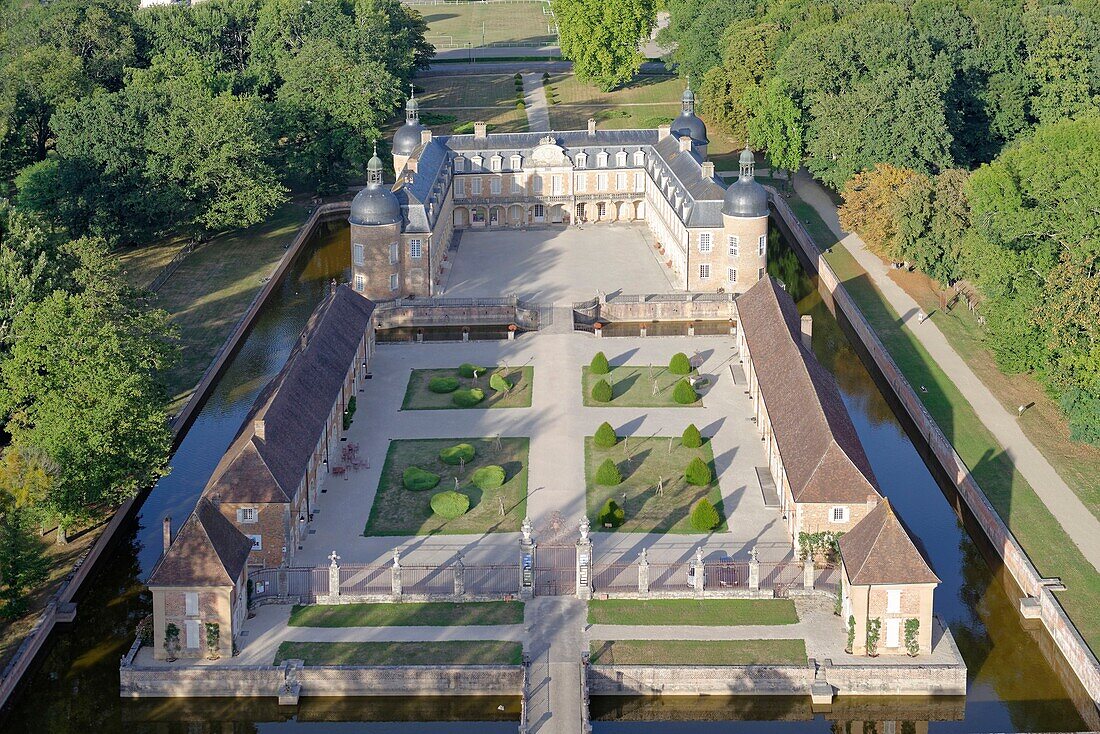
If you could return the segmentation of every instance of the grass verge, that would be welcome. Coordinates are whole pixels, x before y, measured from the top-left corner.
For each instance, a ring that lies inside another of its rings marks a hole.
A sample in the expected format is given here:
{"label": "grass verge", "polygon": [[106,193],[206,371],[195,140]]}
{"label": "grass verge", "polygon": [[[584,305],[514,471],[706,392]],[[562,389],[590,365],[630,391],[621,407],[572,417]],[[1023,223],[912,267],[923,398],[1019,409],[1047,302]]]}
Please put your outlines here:
{"label": "grass verge", "polygon": [[534,370],[533,366],[507,367],[500,371],[513,386],[506,392],[497,392],[490,387],[490,376],[501,368],[494,366],[487,366],[476,379],[461,377],[456,369],[415,369],[411,371],[401,410],[464,409],[453,402],[451,393],[433,393],[427,388],[431,379],[439,377],[452,377],[458,380],[460,389],[479,388],[485,393],[485,399],[468,409],[509,408],[531,408]]}
{"label": "grass verge", "polygon": [[[602,375],[592,374],[587,366],[582,367],[582,380],[583,404],[587,407],[639,407],[643,408],[672,407],[680,408],[691,407],[702,407],[703,403],[701,395],[706,386],[696,386],[696,391],[700,393],[700,398],[693,403],[684,405],[673,400],[673,389],[676,383],[687,376],[672,374],[666,366],[657,365],[641,366],[624,365],[612,367],[610,373]],[[612,400],[606,403],[598,402],[592,399],[592,388],[601,379],[608,380],[612,386]],[[654,382],[657,386],[656,395],[653,388]]]}
{"label": "grass verge", "polygon": [[797,624],[798,618],[794,604],[790,599],[719,599],[701,600],[685,599],[629,600],[616,599],[612,600],[593,600],[588,603],[588,624],[667,626],[687,625],[710,626],[771,625]]}
{"label": "grass verge", "polygon": [[765,640],[638,640],[592,641],[590,662],[595,664],[640,665],[705,665],[728,666],[757,665],[805,665],[807,661],[805,642],[800,639],[769,639]]}
{"label": "grass verge", "polygon": [[441,602],[419,603],[368,603],[337,605],[294,605],[288,624],[299,627],[371,627],[394,626],[463,626],[520,624],[523,620],[523,603],[518,601],[492,601],[459,603]]}
{"label": "grass verge", "polygon": [[277,650],[273,664],[277,665],[286,660],[299,659],[312,666],[329,665],[387,666],[402,665],[520,665],[522,658],[522,644],[515,642],[493,641],[436,641],[432,642],[282,642]]}

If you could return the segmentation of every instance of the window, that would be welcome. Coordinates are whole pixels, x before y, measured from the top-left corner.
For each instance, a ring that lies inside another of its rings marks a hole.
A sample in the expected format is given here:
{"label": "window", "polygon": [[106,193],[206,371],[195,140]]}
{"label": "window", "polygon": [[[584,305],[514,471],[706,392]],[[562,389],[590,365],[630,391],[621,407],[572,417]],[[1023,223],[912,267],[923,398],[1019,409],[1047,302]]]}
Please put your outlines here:
{"label": "window", "polygon": [[465,179],[461,178],[456,178],[454,183],[455,193],[455,197],[465,197]]}
{"label": "window", "polygon": [[249,507],[247,508],[241,508],[236,511],[237,519],[237,523],[254,523],[258,521],[256,508]]}
{"label": "window", "polygon": [[365,288],[365,277],[361,274],[356,274],[354,278],[354,289],[358,292],[362,292]]}
{"label": "window", "polygon": [[602,151],[597,154],[597,166],[602,168],[607,166],[608,160],[608,154]]}
{"label": "window", "polygon": [[533,215],[536,220],[541,220],[545,215],[544,205],[540,204],[535,204],[533,208]]}
{"label": "window", "polygon": [[521,169],[522,165],[522,160],[521,156],[517,155],[513,155],[510,159],[510,168],[517,171]]}
{"label": "window", "polygon": [[699,249],[700,253],[707,254],[711,252],[712,248],[712,234],[708,232],[699,233]]}
{"label": "window", "polygon": [[491,194],[496,195],[501,194],[501,181],[499,177],[494,177],[490,182],[490,188]]}
{"label": "window", "polygon": [[185,625],[185,644],[188,649],[198,649],[200,646],[200,625],[199,620],[186,620]]}
{"label": "window", "polygon": [[476,196],[480,195],[482,191],[482,182],[480,178],[473,178],[471,182],[471,195]]}
{"label": "window", "polygon": [[483,158],[479,155],[478,155],[471,158],[471,164],[472,162],[471,170],[478,170],[483,168]]}
{"label": "window", "polygon": [[198,609],[198,592],[185,592],[185,615],[190,616],[197,616],[199,612]]}
{"label": "window", "polygon": [[252,543],[252,551],[262,551],[262,535],[248,535],[246,536]]}
{"label": "window", "polygon": [[597,202],[597,219],[603,219],[606,215],[606,202]]}
{"label": "window", "polygon": [[575,213],[576,221],[585,221],[585,204],[581,203],[577,203]]}
{"label": "window", "polygon": [[760,235],[758,239],[758,253],[760,257],[764,256],[766,252],[767,240],[767,235]]}
{"label": "window", "polygon": [[636,172],[634,175],[634,190],[639,191],[644,190],[645,183],[644,176],[644,172]]}
{"label": "window", "polygon": [[737,282],[737,268],[728,268],[727,280],[731,285]]}
{"label": "window", "polygon": [[552,179],[552,191],[553,195],[562,195],[564,187],[563,181],[563,177],[560,175],[554,175]]}
{"label": "window", "polygon": [[608,185],[608,179],[607,174],[603,173],[599,173],[597,177],[597,190],[601,192],[607,191]]}
{"label": "window", "polygon": [[758,271],[758,279],[763,279],[765,275],[765,268],[759,268]]}
{"label": "window", "polygon": [[618,167],[622,167],[626,165],[627,161],[627,155],[625,151],[621,151],[616,154],[615,165]]}
{"label": "window", "polygon": [[523,188],[523,184],[519,175],[515,175],[517,176],[513,176],[511,189],[512,193],[521,193]]}
{"label": "window", "polygon": [[576,176],[575,187],[575,191],[579,193],[584,192],[586,191],[587,174],[579,174]]}
{"label": "window", "polygon": [[353,263],[356,265],[363,265],[365,260],[364,255],[365,251],[363,243],[355,243],[353,246]]}
{"label": "window", "polygon": [[472,222],[476,224],[483,224],[485,221],[485,210],[480,207],[473,209],[472,214]]}
{"label": "window", "polygon": [[543,189],[543,180],[541,175],[535,175],[532,179],[532,191],[537,194],[542,193]]}
{"label": "window", "polygon": [[389,263],[394,264],[398,262],[399,256],[399,244],[395,242],[390,244],[389,257]]}
{"label": "window", "polygon": [[497,172],[502,171],[502,158],[498,155],[494,155],[490,160],[490,167],[492,171]]}
{"label": "window", "polygon": [[456,157],[454,161],[454,172],[461,172],[465,170],[465,159],[462,157]]}
{"label": "window", "polygon": [[845,523],[849,521],[849,508],[845,506],[837,506],[830,509],[830,521],[834,523]]}
{"label": "window", "polygon": [[422,256],[422,240],[418,238],[409,240],[409,255],[411,259],[420,259]]}
{"label": "window", "polygon": [[616,191],[622,191],[626,189],[626,184],[627,178],[626,173],[621,172],[616,174]]}
{"label": "window", "polygon": [[702,280],[706,280],[710,278],[710,264],[704,263],[699,265],[699,278]]}
{"label": "window", "polygon": [[644,152],[640,150],[634,153],[633,158],[633,162],[635,166],[639,166],[644,165]]}
{"label": "window", "polygon": [[576,167],[582,169],[587,167],[587,154],[581,151],[576,157]]}
{"label": "window", "polygon": [[728,235],[728,254],[732,257],[739,257],[739,237],[736,235]]}
{"label": "window", "polygon": [[887,602],[886,611],[889,613],[901,613],[901,590],[895,589],[891,589],[887,591]]}
{"label": "window", "polygon": [[392,291],[397,291],[399,284],[399,275],[395,273],[390,275],[389,282],[391,292]]}

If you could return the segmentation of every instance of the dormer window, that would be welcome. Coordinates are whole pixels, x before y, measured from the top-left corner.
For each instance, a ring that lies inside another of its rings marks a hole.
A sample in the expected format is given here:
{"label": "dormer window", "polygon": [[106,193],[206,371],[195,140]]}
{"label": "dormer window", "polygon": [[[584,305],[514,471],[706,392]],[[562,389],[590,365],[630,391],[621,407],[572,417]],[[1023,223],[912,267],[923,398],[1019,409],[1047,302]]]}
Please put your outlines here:
{"label": "dormer window", "polygon": [[587,159],[588,157],[586,153],[580,152],[576,157],[576,167],[582,169],[587,167]]}
{"label": "dormer window", "polygon": [[602,151],[597,154],[597,167],[607,167],[608,161],[608,153]]}
{"label": "dormer window", "polygon": [[616,155],[615,163],[616,167],[625,167],[627,162],[627,155],[625,151],[619,151]]}
{"label": "dormer window", "polygon": [[633,164],[636,166],[641,166],[645,164],[645,159],[644,152],[638,149],[633,155]]}
{"label": "dormer window", "polygon": [[459,156],[454,159],[454,172],[461,172],[465,171],[465,166],[466,162],[464,157]]}
{"label": "dormer window", "polygon": [[476,170],[483,167],[483,158],[479,155],[478,155],[471,158],[473,169],[471,170]]}
{"label": "dormer window", "polygon": [[522,164],[522,160],[521,156],[517,154],[518,155],[512,155],[510,159],[510,168],[514,171],[521,170]]}
{"label": "dormer window", "polygon": [[500,172],[502,169],[502,164],[503,160],[501,156],[495,154],[490,160],[490,167],[493,172]]}

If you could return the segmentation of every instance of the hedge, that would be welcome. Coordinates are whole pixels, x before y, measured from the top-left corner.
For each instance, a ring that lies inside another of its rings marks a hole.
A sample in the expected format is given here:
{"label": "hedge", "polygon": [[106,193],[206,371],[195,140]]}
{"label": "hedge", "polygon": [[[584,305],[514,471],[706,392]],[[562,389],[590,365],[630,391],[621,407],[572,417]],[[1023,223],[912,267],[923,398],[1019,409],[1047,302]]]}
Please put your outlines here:
{"label": "hedge", "polygon": [[503,485],[506,479],[506,473],[504,469],[497,465],[489,465],[477,469],[471,476],[471,482],[477,487],[482,490],[494,489]]}
{"label": "hedge", "polygon": [[698,395],[687,379],[680,379],[675,386],[673,392],[673,399],[677,404],[688,405],[698,401]]}
{"label": "hedge", "polygon": [[454,519],[464,514],[468,511],[470,504],[469,498],[465,495],[453,490],[448,490],[433,495],[430,504],[434,513],[446,519]]}
{"label": "hedge", "polygon": [[682,446],[686,448],[698,448],[702,446],[702,437],[698,428],[693,424],[689,424],[682,434]]}
{"label": "hedge", "polygon": [[456,390],[452,396],[452,402],[460,407],[471,407],[476,405],[484,399],[484,391],[478,388],[469,388],[471,389]]}
{"label": "hedge", "polygon": [[472,445],[465,443],[461,443],[456,445],[442,449],[439,454],[440,460],[449,465],[458,465],[463,461],[468,464],[475,456],[475,450]]}
{"label": "hedge", "polygon": [[712,479],[711,471],[708,465],[699,457],[695,457],[690,461],[685,470],[685,479],[689,484],[697,486],[705,486],[711,483]]}
{"label": "hedge", "polygon": [[484,373],[486,368],[469,363],[464,363],[459,366],[458,371],[461,376],[467,378],[473,378],[476,370],[480,375]]}
{"label": "hedge", "polygon": [[602,448],[610,448],[615,446],[618,442],[618,438],[613,427],[608,422],[604,422],[596,430],[593,441],[595,446]]}
{"label": "hedge", "polygon": [[512,385],[502,373],[495,373],[490,376],[489,385],[495,392],[506,392],[511,389]]}
{"label": "hedge", "polygon": [[700,499],[694,504],[690,517],[690,523],[695,530],[702,532],[707,532],[715,529],[719,524],[721,519],[717,510],[709,500],[705,497]]}
{"label": "hedge", "polygon": [[692,370],[690,361],[686,354],[678,351],[671,359],[669,365],[669,371],[674,374],[683,375],[689,374]]}
{"label": "hedge", "polygon": [[429,381],[428,388],[431,392],[443,394],[453,392],[458,389],[460,383],[456,377],[434,377]]}
{"label": "hedge", "polygon": [[421,491],[431,489],[438,485],[441,476],[412,465],[403,472],[402,480],[405,488],[414,491]]}
{"label": "hedge", "polygon": [[601,527],[619,527],[625,522],[625,510],[614,500],[609,498],[604,504],[598,513],[597,520]]}
{"label": "hedge", "polygon": [[613,395],[613,391],[611,386],[607,380],[601,379],[592,387],[591,396],[594,401],[604,403],[611,402]]}
{"label": "hedge", "polygon": [[596,354],[592,359],[589,366],[590,373],[595,374],[607,374],[610,370],[609,362],[605,354],[601,351]]}
{"label": "hedge", "polygon": [[607,486],[615,486],[621,484],[623,480],[621,473],[613,460],[608,457],[598,468],[595,477],[596,484]]}
{"label": "hedge", "polygon": [[356,400],[355,396],[349,397],[349,399],[343,415],[342,424],[345,431],[349,429],[356,411]]}

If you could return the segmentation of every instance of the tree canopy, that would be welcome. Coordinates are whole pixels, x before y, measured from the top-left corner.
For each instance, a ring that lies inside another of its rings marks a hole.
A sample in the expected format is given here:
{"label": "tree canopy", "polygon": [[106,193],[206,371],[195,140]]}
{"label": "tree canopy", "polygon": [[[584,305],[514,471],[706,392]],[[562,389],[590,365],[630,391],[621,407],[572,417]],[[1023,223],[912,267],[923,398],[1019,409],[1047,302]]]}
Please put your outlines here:
{"label": "tree canopy", "polygon": [[559,29],[560,43],[563,55],[574,63],[574,71],[579,78],[593,83],[605,90],[610,90],[627,82],[636,74],[644,60],[639,50],[639,43],[649,35],[655,23],[656,5],[654,0],[552,0],[552,6]]}

